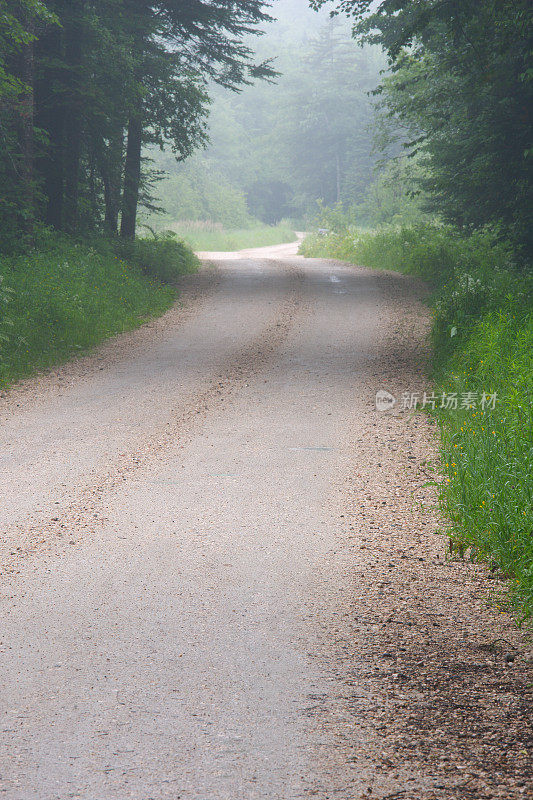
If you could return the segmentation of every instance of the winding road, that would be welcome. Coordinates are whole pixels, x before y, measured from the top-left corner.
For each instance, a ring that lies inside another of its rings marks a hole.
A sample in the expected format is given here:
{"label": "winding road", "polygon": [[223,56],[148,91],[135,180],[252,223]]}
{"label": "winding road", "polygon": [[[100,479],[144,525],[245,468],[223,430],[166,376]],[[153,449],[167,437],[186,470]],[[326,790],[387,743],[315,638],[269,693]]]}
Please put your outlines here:
{"label": "winding road", "polygon": [[[203,271],[183,281],[181,301],[162,318],[106,344],[93,354],[19,386],[0,400],[2,527],[0,796],[15,800],[282,800],[375,797],[432,797],[438,770],[387,755],[377,722],[393,700],[381,698],[374,679],[375,663],[394,681],[388,649],[410,633],[398,588],[426,571],[414,604],[433,638],[443,591],[441,544],[430,516],[414,509],[410,492],[428,481],[408,469],[435,454],[429,424],[374,410],[377,389],[412,390],[423,385],[426,314],[417,299],[419,288],[403,278],[297,256],[295,244],[233,254],[206,254]],[[482,624],[462,605],[453,620],[460,631]],[[456,776],[446,773],[441,786],[455,785]]]}

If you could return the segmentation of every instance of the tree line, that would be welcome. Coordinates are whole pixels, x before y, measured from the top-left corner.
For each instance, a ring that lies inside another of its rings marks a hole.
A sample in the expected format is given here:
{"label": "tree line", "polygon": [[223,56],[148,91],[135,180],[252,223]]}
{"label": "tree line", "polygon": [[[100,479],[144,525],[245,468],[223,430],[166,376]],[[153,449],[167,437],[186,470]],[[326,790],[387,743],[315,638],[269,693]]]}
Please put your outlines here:
{"label": "tree line", "polygon": [[101,231],[128,239],[134,238],[139,205],[152,206],[151,185],[155,176],[143,154],[145,146],[169,144],[176,158],[184,159],[207,141],[208,80],[235,91],[255,79],[274,77],[275,71],[269,61],[256,64],[249,36],[261,33],[261,25],[269,20],[267,4],[259,0],[51,0],[0,0],[0,244],[6,249],[31,240],[36,225],[42,224],[70,234]]}
{"label": "tree line", "polygon": [[376,159],[373,152],[372,127],[375,102],[370,93],[380,81],[380,70],[387,65],[379,47],[360,48],[350,35],[350,27],[346,21],[313,12],[304,0],[277,0],[273,10],[277,20],[255,46],[260,57],[274,56],[279,75],[273,83],[262,81],[244,89],[238,96],[230,96],[222,87],[214,87],[209,119],[211,140],[206,150],[195,154],[184,163],[176,163],[170,153],[150,152],[156,166],[168,175],[156,187],[167,215],[149,218],[156,227],[177,220],[212,220],[234,228],[245,225],[251,216],[271,225],[286,217],[303,226],[317,214],[317,199],[330,206],[339,202],[346,206],[360,201],[371,183]]}
{"label": "tree line", "polygon": [[[378,91],[383,117],[390,121],[390,130],[410,158],[416,156],[419,191],[423,192],[426,209],[465,231],[489,227],[512,244],[522,263],[530,262],[533,254],[532,179],[533,152],[532,131],[533,97],[533,5],[527,0],[383,0],[377,5],[370,0],[339,0],[334,12],[352,17],[354,34],[360,41],[379,44],[388,55],[391,75],[384,79]],[[311,0],[315,7],[323,6],[327,0]]]}

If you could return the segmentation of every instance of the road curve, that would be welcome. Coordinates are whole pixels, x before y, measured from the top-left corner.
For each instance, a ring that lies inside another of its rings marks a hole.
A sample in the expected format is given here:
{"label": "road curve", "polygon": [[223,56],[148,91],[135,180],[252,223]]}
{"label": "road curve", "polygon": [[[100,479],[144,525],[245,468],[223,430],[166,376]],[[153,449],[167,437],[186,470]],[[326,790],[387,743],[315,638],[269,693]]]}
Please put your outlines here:
{"label": "road curve", "polygon": [[[1,401],[2,581],[1,699],[2,703],[0,795],[13,800],[177,800],[295,800],[299,798],[359,798],[374,787],[374,798],[408,785],[422,797],[431,789],[431,773],[406,764],[393,774],[378,768],[379,737],[367,719],[377,700],[346,619],[371,620],[387,602],[381,589],[371,605],[369,598],[382,554],[390,573],[391,554],[352,550],[358,528],[353,516],[371,496],[395,496],[404,515],[411,500],[403,501],[402,477],[395,473],[395,451],[412,444],[418,457],[431,440],[424,429],[395,420],[381,432],[372,397],[383,379],[385,362],[405,380],[419,381],[424,359],[419,352],[386,350],[392,317],[408,317],[416,303],[401,281],[326,261],[302,259],[287,245],[224,256],[209,254],[210,265],[183,286],[183,304],[143,330],[120,338],[87,358],[21,386]],[[363,495],[350,496],[355,475]]]}

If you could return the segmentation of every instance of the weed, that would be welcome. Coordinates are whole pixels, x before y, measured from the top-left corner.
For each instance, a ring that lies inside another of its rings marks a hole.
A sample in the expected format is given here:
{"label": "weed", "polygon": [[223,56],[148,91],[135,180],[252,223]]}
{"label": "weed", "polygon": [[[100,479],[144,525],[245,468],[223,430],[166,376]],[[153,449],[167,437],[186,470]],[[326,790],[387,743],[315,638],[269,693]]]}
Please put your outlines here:
{"label": "weed", "polygon": [[42,237],[37,248],[27,254],[0,258],[0,387],[4,388],[15,380],[37,370],[46,368],[90,347],[110,336],[137,326],[150,316],[160,314],[170,306],[176,295],[175,289],[160,280],[174,281],[180,273],[194,268],[197,259],[179,242],[142,240],[124,245],[118,242],[100,239],[89,245],[48,233]]}

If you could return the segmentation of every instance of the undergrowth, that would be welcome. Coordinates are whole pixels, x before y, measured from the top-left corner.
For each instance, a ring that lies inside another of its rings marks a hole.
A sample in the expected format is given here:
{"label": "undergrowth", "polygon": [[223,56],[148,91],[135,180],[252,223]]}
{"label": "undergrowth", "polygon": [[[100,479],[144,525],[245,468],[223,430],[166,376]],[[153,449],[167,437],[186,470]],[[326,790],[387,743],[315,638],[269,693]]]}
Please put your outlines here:
{"label": "undergrowth", "polygon": [[45,233],[34,249],[25,255],[0,256],[0,387],[4,388],[16,380],[37,370],[49,367],[91,347],[112,335],[138,326],[148,317],[160,314],[170,306],[176,296],[176,290],[170,285],[180,274],[195,268],[196,258],[183,244],[170,240],[139,240],[130,243],[101,239],[87,244]]}
{"label": "undergrowth", "polygon": [[301,252],[306,256],[331,257],[379,269],[394,269],[424,277],[433,289],[433,378],[437,397],[447,396],[446,407],[435,410],[441,429],[441,452],[444,477],[440,492],[440,504],[447,518],[451,550],[489,563],[492,570],[509,578],[509,600],[520,620],[533,619],[533,282],[530,273],[515,266],[511,249],[488,232],[478,232],[466,237],[448,226],[418,225],[404,228],[384,228],[373,231],[359,231],[341,227],[324,234],[313,233],[302,243]]}
{"label": "undergrowth", "polygon": [[292,242],[296,240],[296,234],[289,224],[281,223],[275,226],[261,225],[238,229],[227,229],[216,223],[181,222],[170,225],[171,230],[175,233],[193,249],[199,251],[236,251],[242,249],[266,246]]}

